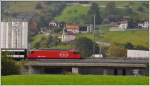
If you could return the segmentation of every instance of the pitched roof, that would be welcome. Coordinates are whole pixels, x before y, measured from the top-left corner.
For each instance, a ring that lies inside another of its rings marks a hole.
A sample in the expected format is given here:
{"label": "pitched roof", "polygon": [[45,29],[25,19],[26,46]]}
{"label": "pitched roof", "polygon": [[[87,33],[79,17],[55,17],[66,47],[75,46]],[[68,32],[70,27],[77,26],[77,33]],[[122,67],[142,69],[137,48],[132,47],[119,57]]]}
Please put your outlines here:
{"label": "pitched roof", "polygon": [[67,24],[65,25],[66,29],[79,29],[79,25],[75,24]]}

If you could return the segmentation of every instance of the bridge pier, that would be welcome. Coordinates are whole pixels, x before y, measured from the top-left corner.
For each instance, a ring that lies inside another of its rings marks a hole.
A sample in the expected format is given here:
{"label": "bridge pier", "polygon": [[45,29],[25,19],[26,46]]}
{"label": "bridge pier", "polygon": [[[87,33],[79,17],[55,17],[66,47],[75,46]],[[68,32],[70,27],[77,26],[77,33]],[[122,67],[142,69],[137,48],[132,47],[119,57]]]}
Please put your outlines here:
{"label": "bridge pier", "polygon": [[72,67],[72,73],[74,74],[78,74],[79,72],[79,71],[78,67]]}
{"label": "bridge pier", "polygon": [[117,71],[115,75],[125,75],[125,73],[123,73],[123,69],[117,68],[116,71]]}
{"label": "bridge pier", "polygon": [[36,72],[35,71],[33,67],[32,66],[28,66],[28,74],[32,74]]}
{"label": "bridge pier", "polygon": [[27,67],[25,66],[20,66],[20,73],[22,74],[26,74],[28,71]]}
{"label": "bridge pier", "polygon": [[136,76],[141,74],[138,72],[141,70],[137,69],[134,69],[132,70],[133,74],[134,75]]}
{"label": "bridge pier", "polygon": [[107,69],[103,69],[103,75],[107,75],[108,74],[108,70]]}

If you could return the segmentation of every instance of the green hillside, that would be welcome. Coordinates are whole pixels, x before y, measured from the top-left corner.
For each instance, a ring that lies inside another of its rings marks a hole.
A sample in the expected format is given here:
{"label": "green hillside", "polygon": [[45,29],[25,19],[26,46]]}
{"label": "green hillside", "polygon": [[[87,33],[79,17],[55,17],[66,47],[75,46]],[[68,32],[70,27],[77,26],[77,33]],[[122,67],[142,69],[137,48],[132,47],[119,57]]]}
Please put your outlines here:
{"label": "green hillside", "polygon": [[[139,1],[134,2],[132,1],[114,1],[117,6],[120,7],[124,7],[128,5],[128,4],[132,4],[131,8],[132,6],[132,8],[136,8],[140,6],[141,4],[141,2]],[[98,4],[102,6],[107,6],[105,5],[109,2],[107,1],[100,1],[102,2],[97,2]]]}
{"label": "green hillside", "polygon": [[[89,22],[87,14],[90,7],[92,3],[92,1],[88,2],[89,3],[73,2],[62,2],[65,3],[64,6],[64,7],[60,5],[62,3],[60,2],[47,2],[49,3],[44,2],[28,1],[24,1],[22,2],[18,1],[12,2],[7,2],[7,4],[2,2],[2,19],[15,17],[13,16],[18,15],[23,12],[26,14],[27,13],[35,13],[35,15],[34,17],[38,25],[37,29],[40,31],[40,28],[43,27],[47,27],[49,25],[47,25],[49,21],[54,20],[57,22],[62,21],[66,23],[71,23],[87,24],[87,20]],[[101,40],[111,42],[115,42],[123,44],[129,42],[136,46],[140,45],[141,46],[148,47],[148,32],[146,31],[127,31],[125,32],[108,32],[103,35],[105,36],[100,35],[96,35],[96,39],[97,41]],[[147,20],[149,16],[148,15],[148,10],[146,2],[136,1],[116,1],[115,4],[116,9],[117,7],[117,11],[116,16],[126,16],[126,15],[133,19],[133,20],[138,22],[140,20]],[[100,14],[104,20],[106,17],[105,12],[106,12],[105,8],[108,2],[109,1],[98,1],[95,3],[97,3],[99,8]],[[41,39],[46,40],[48,39],[46,37],[45,39],[41,35],[33,37],[32,44],[34,45],[40,41]],[[81,34],[78,34],[77,38],[78,37],[83,36],[89,37],[87,38],[93,39],[93,37],[92,33],[85,33]],[[126,7],[128,4],[129,6],[133,12],[133,13],[130,14],[130,13],[126,11]],[[38,7],[40,2],[42,6],[41,8],[37,8],[37,5]],[[107,24],[106,27],[103,27],[100,29],[107,28]],[[59,46],[54,46],[57,47],[61,47]],[[140,9],[138,8],[141,7]],[[61,45],[64,46],[66,45]],[[56,11],[57,9],[57,13]]]}
{"label": "green hillside", "polygon": [[35,8],[38,2],[34,2],[30,1],[32,2],[9,2],[9,6],[8,10],[13,13],[26,12],[31,12],[35,11]]}
{"label": "green hillside", "polygon": [[84,19],[87,19],[85,17],[87,13],[89,8],[87,7],[85,7],[79,4],[74,4],[76,5],[68,6],[67,6],[59,16],[55,17],[55,20],[58,21],[71,22],[75,22],[80,23],[78,22],[83,23]]}
{"label": "green hillside", "polygon": [[[95,40],[100,41],[104,41],[112,43],[115,43],[113,42],[121,44],[131,43],[135,46],[142,46],[148,48],[149,44],[149,35],[148,31],[136,30],[138,31],[115,31],[109,32],[109,31],[104,33],[104,34],[97,33],[95,36]],[[85,37],[89,38],[93,40],[94,38],[94,37],[93,33],[81,33],[83,34],[78,34],[77,37]]]}
{"label": "green hillside", "polygon": [[[35,12],[37,14],[35,15],[45,16],[49,15],[49,17],[56,20],[56,21],[73,22],[77,23],[81,23],[81,24],[87,21],[86,18],[87,20],[86,14],[87,16],[87,12],[92,3],[93,2],[91,2],[84,4],[82,2],[82,4],[78,2],[78,3],[73,2],[75,3],[63,2],[68,5],[64,8],[62,12],[57,14],[59,16],[50,16],[53,9],[57,9],[58,5],[56,4],[61,4],[61,2],[53,2],[45,3],[47,2],[42,2],[43,5],[41,6],[44,8],[40,9],[37,9],[39,2],[33,1],[26,1],[20,2],[21,1],[17,1],[13,2],[7,2],[6,6],[5,3],[3,8],[2,8],[2,16],[7,18],[7,17],[15,15],[12,13],[16,13],[18,14],[22,12],[26,12],[31,13]],[[117,15],[121,15],[126,16],[126,15],[133,16],[137,16],[137,18],[139,17],[148,18],[148,8],[145,7],[148,6],[144,4],[149,2],[133,1],[117,1],[115,2],[115,6],[117,9]],[[97,1],[96,3],[99,5],[100,9],[100,14],[103,16],[101,17],[105,17],[105,8],[108,2],[109,1]],[[130,9],[131,7],[134,13],[128,14],[129,13],[125,13],[125,7],[129,5]],[[143,12],[137,11],[139,7],[143,7],[140,9],[144,10]],[[6,13],[3,13],[4,12],[3,10],[5,10]],[[45,14],[42,13],[44,12]],[[2,3],[3,5],[3,2]]]}
{"label": "green hillside", "polygon": [[[9,8],[8,9],[13,12],[31,12],[35,10],[37,8],[35,8],[38,3],[39,2],[33,1],[28,2],[30,1],[20,1],[22,2],[18,1],[14,1],[16,2],[8,2],[9,4]],[[131,7],[133,8],[137,8],[142,5],[141,3],[143,2],[139,1],[134,2],[132,1],[133,2],[129,1],[116,1],[115,4],[116,2],[116,7],[124,7],[128,5],[128,4],[132,4]],[[74,7],[72,8],[76,7],[78,7],[74,9],[81,8],[81,9],[77,9],[80,10],[79,12],[81,12],[81,10],[83,10],[81,7],[81,5],[84,5],[84,8],[86,6],[90,6],[90,4],[80,4],[80,7],[79,4],[73,4],[73,6],[67,6],[70,7]],[[108,2],[108,1],[103,2],[105,1],[97,1],[96,4],[97,2],[100,7],[105,7]],[[60,2],[56,2],[54,3],[58,3]],[[51,7],[51,6],[52,5],[48,6]]]}
{"label": "green hillside", "polygon": [[38,43],[42,41],[44,40],[42,39],[47,40],[48,40],[48,36],[44,34],[39,34],[32,37],[32,42],[31,43],[33,47],[35,47],[37,43]]}
{"label": "green hillside", "polygon": [[[85,4],[75,3],[77,4],[73,3],[70,6],[70,2],[69,4],[63,11],[60,15],[55,17],[55,20],[58,21],[71,22],[83,24],[83,23],[85,24],[89,16],[88,17],[86,16],[89,9],[89,6],[90,8],[92,2],[90,3]],[[146,8],[145,3],[147,2],[142,2],[136,1],[138,2],[121,1],[117,1],[115,2],[116,14],[122,16],[126,16],[135,17],[135,20],[137,17],[137,20],[140,16],[141,20],[149,19],[148,18],[148,8]],[[100,9],[99,12],[100,10],[100,14],[103,18],[106,17],[105,12],[106,12],[105,8],[108,2],[107,0],[107,2],[101,1],[95,3],[99,4],[98,5]],[[131,14],[127,12],[127,8],[127,6],[130,6],[128,7],[132,9],[128,9],[129,10],[133,11],[132,12]],[[139,11],[139,9],[141,10],[143,11]]]}
{"label": "green hillside", "polygon": [[103,40],[106,41],[110,42],[114,42],[122,44],[125,44],[129,42],[130,43],[131,43],[136,46],[142,46],[148,48],[149,40],[148,36],[149,37],[148,31],[129,31],[123,32],[117,31],[119,32],[107,32],[104,36]]}

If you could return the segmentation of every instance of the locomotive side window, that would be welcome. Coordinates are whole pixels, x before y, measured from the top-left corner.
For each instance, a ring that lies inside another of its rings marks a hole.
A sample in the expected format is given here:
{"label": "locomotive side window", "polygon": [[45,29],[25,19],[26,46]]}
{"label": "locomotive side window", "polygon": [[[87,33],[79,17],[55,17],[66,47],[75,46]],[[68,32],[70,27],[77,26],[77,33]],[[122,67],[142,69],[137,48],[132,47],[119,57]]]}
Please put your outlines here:
{"label": "locomotive side window", "polygon": [[24,49],[13,49],[9,48],[11,49],[7,48],[6,49],[2,49],[2,54],[4,54],[11,57],[15,59],[24,58],[26,57],[26,51],[28,50]]}
{"label": "locomotive side window", "polygon": [[14,52],[15,55],[25,55],[27,53],[25,52]]}

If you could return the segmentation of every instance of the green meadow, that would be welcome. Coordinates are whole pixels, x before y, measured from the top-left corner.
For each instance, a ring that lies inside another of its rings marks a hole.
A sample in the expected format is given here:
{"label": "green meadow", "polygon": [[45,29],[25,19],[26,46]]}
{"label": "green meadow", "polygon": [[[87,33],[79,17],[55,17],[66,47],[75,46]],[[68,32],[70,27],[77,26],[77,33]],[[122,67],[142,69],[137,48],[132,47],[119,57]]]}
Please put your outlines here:
{"label": "green meadow", "polygon": [[68,75],[58,74],[59,75],[53,74],[55,75],[47,74],[32,74],[30,75],[16,75],[2,76],[1,80],[3,85],[148,85],[148,76],[121,76],[105,75],[82,75],[76,74],[78,75],[72,74]]}
{"label": "green meadow", "polygon": [[[132,31],[134,30],[131,30],[127,31],[108,31],[104,33],[96,33],[95,36],[95,40],[98,41],[103,41],[113,43],[117,43],[122,44],[131,43],[135,46],[142,46],[148,48],[149,42],[149,35],[148,31],[140,30],[136,30]],[[93,33],[82,33],[77,35],[78,39],[80,37],[86,37],[93,40],[94,38],[94,37]]]}

